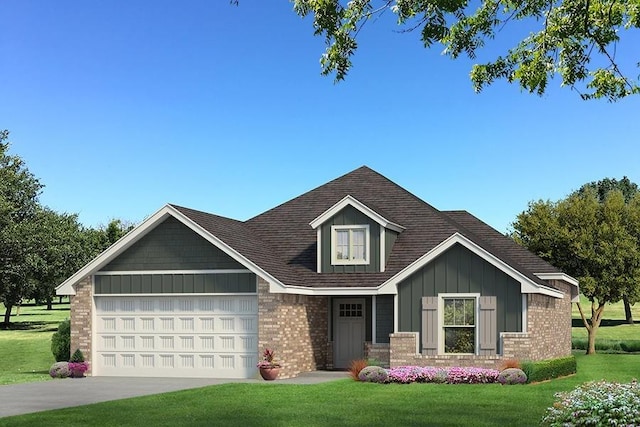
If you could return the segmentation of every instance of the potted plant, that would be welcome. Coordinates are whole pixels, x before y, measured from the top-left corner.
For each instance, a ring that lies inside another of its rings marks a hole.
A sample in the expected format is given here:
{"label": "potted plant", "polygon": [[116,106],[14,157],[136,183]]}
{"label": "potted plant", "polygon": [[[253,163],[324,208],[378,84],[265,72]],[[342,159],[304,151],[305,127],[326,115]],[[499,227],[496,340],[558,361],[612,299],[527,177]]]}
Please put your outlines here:
{"label": "potted plant", "polygon": [[257,366],[263,379],[268,381],[276,379],[279,373],[281,365],[275,362],[274,361],[274,351],[270,349],[266,348],[265,349],[262,356],[262,360],[257,364]]}
{"label": "potted plant", "polygon": [[86,372],[88,369],[88,363],[84,361],[84,357],[82,351],[78,348],[73,354],[70,359],[68,366],[70,373],[71,378],[80,378],[84,377]]}

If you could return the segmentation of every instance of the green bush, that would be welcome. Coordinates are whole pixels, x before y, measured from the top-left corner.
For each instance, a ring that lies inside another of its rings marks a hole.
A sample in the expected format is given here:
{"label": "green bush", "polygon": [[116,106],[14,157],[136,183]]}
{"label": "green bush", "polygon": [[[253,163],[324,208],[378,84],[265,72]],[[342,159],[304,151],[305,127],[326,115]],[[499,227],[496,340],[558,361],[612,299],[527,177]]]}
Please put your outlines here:
{"label": "green bush", "polygon": [[[597,352],[608,353],[623,353],[627,352],[629,353],[640,352],[640,340],[614,340],[600,339],[595,341],[595,349]],[[587,350],[588,344],[587,339],[572,339],[572,348],[578,350]]]}
{"label": "green bush", "polygon": [[81,350],[80,349],[76,349],[76,350],[68,361],[75,363],[83,362],[85,361],[84,356]]}
{"label": "green bush", "polygon": [[629,384],[611,383],[601,381],[583,384],[570,392],[556,393],[556,402],[547,411],[542,420],[542,425],[549,426],[603,426],[607,425],[626,426],[633,426],[640,425],[640,385],[635,381]]}
{"label": "green bush", "polygon": [[531,361],[526,361],[522,363],[522,369],[528,378],[528,382],[538,382],[573,374],[577,372],[577,367],[575,357],[572,355],[567,357],[533,362]]}
{"label": "green bush", "polygon": [[59,324],[58,331],[52,335],[51,344],[51,350],[57,362],[65,361],[69,361],[70,357],[70,320],[65,320]]}

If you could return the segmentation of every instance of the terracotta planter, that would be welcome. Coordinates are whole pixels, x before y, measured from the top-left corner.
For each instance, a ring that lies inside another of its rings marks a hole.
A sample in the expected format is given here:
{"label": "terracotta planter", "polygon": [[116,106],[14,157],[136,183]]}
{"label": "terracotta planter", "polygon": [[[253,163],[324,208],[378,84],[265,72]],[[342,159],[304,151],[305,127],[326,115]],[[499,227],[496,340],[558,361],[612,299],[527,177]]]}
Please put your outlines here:
{"label": "terracotta planter", "polygon": [[260,374],[264,380],[271,381],[276,379],[279,373],[280,369],[279,367],[273,367],[271,368],[259,368]]}

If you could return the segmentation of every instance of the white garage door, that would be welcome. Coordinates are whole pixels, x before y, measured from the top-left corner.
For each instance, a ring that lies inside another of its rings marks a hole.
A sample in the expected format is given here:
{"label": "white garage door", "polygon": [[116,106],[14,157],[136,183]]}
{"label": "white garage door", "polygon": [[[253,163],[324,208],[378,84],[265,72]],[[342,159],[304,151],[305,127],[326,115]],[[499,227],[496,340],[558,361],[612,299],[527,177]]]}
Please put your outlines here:
{"label": "white garage door", "polygon": [[227,296],[95,296],[96,310],[96,323],[94,340],[93,375],[110,376],[247,378],[255,376],[258,352],[257,345],[257,297],[253,295],[231,295]]}

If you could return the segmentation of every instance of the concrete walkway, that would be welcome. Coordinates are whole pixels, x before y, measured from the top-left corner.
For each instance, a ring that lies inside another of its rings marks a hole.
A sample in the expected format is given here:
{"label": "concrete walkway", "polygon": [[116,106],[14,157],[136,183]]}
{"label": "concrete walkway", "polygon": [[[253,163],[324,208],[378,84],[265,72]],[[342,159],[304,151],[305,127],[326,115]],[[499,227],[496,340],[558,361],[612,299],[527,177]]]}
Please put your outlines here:
{"label": "concrete walkway", "polygon": [[[227,383],[259,383],[264,381],[259,379],[234,380],[230,379],[182,378],[142,378],[120,377],[89,377],[80,379],[66,379],[10,385],[0,385],[0,418],[10,416],[63,408],[134,397],[202,387]],[[316,371],[303,374],[295,378],[289,379],[275,380],[273,384],[315,384],[348,377],[348,373],[337,371]]]}

